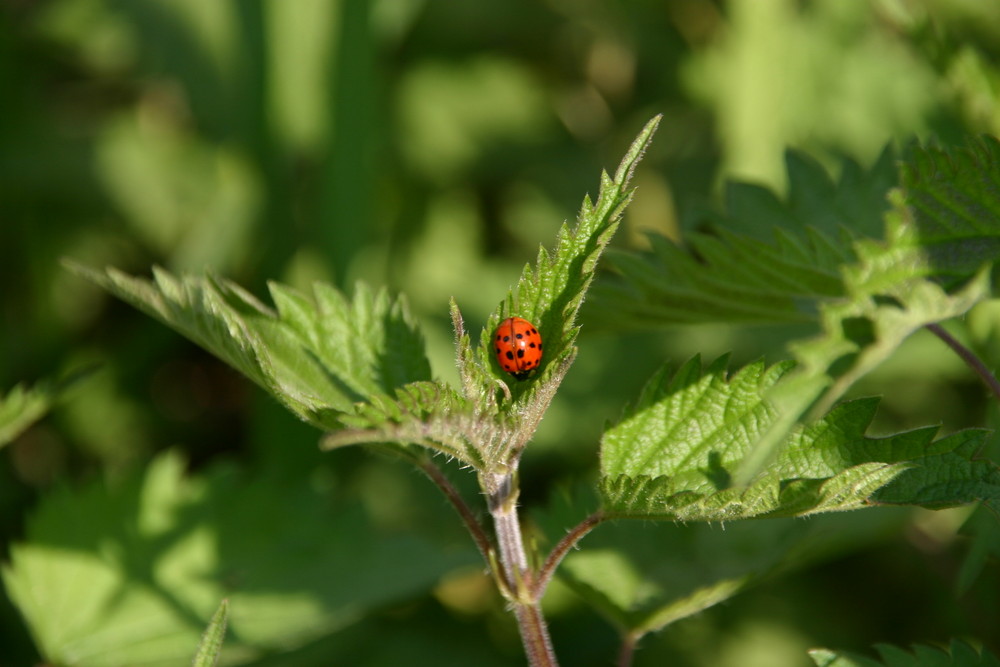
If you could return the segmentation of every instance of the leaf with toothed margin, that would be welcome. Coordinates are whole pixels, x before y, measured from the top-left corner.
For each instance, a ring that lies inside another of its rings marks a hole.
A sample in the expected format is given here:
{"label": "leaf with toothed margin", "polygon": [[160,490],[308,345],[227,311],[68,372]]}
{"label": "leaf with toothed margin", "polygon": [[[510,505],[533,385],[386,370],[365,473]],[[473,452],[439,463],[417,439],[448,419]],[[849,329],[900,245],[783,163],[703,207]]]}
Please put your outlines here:
{"label": "leaf with toothed margin", "polygon": [[229,612],[229,606],[228,599],[223,599],[204,632],[192,663],[192,667],[214,667],[219,663],[225,635]]}
{"label": "leaf with toothed margin", "polygon": [[374,291],[359,283],[351,299],[327,284],[316,284],[312,297],[273,282],[270,287],[276,310],[265,305],[232,282],[209,276],[176,276],[154,268],[154,281],[132,277],[113,269],[100,272],[69,262],[68,268],[171,327],[246,375],[304,420],[325,431],[340,428],[342,416],[353,414],[357,402],[391,391],[410,382],[430,380],[430,366],[423,352],[423,340],[402,298],[393,300],[386,290]]}
{"label": "leaf with toothed margin", "polygon": [[784,199],[763,187],[745,183],[729,183],[726,187],[726,212],[705,214],[706,226],[687,232],[681,242],[655,234],[649,235],[650,249],[644,252],[612,250],[607,259],[618,276],[598,281],[588,308],[588,325],[618,330],[681,323],[723,322],[772,324],[816,321],[816,302],[844,295],[841,266],[854,260],[853,241],[862,236],[877,236],[886,206],[885,195],[897,182],[894,153],[887,148],[870,170],[845,159],[838,182],[834,182],[820,165],[805,155],[791,151],[785,156],[790,190]]}
{"label": "leaf with toothed margin", "polygon": [[1000,667],[1000,658],[984,648],[977,649],[961,640],[953,639],[947,648],[937,646],[915,645],[905,649],[889,644],[879,644],[875,646],[880,658],[876,659],[861,655],[822,648],[808,650],[817,667]]}
{"label": "leaf with toothed margin", "polygon": [[345,427],[329,434],[323,439],[323,447],[329,449],[356,444],[374,443],[399,446],[411,459],[419,456],[410,445],[421,446],[478,467],[481,461],[474,447],[472,433],[477,427],[477,422],[464,399],[451,388],[441,383],[421,382],[406,385],[396,390],[394,396],[376,395],[367,402],[357,404],[352,414],[342,416],[341,420]]}
{"label": "leaf with toothed margin", "polygon": [[791,370],[788,363],[767,368],[761,363],[752,364],[727,377],[724,357],[702,372],[697,357],[672,376],[663,371],[654,376],[638,401],[621,422],[605,432],[601,447],[601,489],[606,511],[617,516],[688,521],[722,521],[761,517],[796,516],[855,509],[878,503],[942,507],[982,499],[1000,498],[1000,468],[974,456],[983,443],[983,431],[965,431],[934,441],[935,426],[877,439],[864,435],[877,410],[877,399],[861,399],[843,403],[812,424],[796,427],[778,447],[776,457],[744,487],[732,483],[743,459],[768,432],[778,414],[763,396]]}
{"label": "leaf with toothed margin", "polygon": [[34,423],[45,416],[66,391],[95,370],[92,366],[80,370],[58,381],[42,381],[29,388],[22,385],[16,385],[5,394],[0,396],[0,447],[10,443]]}
{"label": "leaf with toothed margin", "polygon": [[[535,265],[525,267],[516,287],[489,319],[482,333],[476,361],[481,367],[491,369],[495,376],[505,380],[510,379],[497,365],[493,357],[492,334],[502,319],[511,316],[519,316],[534,323],[543,337],[545,351],[541,366],[531,381],[512,384],[510,388],[515,400],[529,400],[539,383],[566,372],[559,367],[573,352],[579,327],[576,323],[577,312],[592,281],[598,260],[618,227],[621,216],[632,196],[631,179],[635,169],[649,145],[661,119],[658,115],[645,125],[631,145],[613,177],[603,172],[597,202],[585,197],[575,225],[564,224],[558,231],[555,249],[551,252],[541,247]],[[488,393],[496,391],[495,379],[480,380],[478,391]]]}

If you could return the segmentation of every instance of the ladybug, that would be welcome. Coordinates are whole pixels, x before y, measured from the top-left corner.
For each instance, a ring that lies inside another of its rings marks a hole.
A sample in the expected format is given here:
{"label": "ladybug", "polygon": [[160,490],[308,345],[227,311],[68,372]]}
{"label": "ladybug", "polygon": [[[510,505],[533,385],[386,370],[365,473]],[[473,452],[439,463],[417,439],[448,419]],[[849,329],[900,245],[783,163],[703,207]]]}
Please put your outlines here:
{"label": "ladybug", "polygon": [[539,366],[542,357],[543,347],[541,336],[535,326],[525,319],[518,317],[510,317],[499,324],[494,336],[494,345],[497,360],[502,369],[509,373],[519,380],[525,380],[531,371]]}

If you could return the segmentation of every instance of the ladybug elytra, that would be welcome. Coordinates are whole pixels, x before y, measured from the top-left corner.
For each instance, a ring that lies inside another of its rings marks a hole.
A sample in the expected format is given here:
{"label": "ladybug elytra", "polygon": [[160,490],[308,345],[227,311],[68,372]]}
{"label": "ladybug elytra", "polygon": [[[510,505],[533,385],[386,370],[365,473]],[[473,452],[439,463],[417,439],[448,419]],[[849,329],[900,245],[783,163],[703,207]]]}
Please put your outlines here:
{"label": "ladybug elytra", "polygon": [[519,317],[510,317],[499,324],[494,336],[494,346],[497,360],[502,369],[520,380],[526,379],[532,370],[536,369],[539,365],[542,357],[543,346],[541,337],[536,327],[528,321]]}

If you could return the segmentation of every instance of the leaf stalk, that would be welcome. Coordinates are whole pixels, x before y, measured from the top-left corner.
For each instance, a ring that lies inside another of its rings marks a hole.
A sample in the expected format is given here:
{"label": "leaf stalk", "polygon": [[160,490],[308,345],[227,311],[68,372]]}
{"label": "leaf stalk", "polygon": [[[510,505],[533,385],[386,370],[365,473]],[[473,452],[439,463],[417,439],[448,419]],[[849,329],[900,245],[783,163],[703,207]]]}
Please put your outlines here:
{"label": "leaf stalk", "polygon": [[926,324],[926,328],[939,338],[959,356],[980,378],[996,399],[1000,402],[1000,382],[978,356],[952,336],[938,323]]}

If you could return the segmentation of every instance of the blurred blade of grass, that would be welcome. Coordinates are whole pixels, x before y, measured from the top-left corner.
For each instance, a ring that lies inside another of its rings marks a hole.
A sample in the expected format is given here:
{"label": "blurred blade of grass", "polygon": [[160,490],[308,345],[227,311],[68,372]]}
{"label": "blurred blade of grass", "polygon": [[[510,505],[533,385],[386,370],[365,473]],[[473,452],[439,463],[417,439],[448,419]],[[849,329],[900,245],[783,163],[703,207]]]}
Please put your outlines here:
{"label": "blurred blade of grass", "polygon": [[331,91],[333,95],[333,125],[327,145],[324,194],[319,236],[332,264],[337,285],[343,286],[350,263],[372,236],[373,210],[371,202],[375,192],[379,140],[376,131],[379,123],[380,109],[376,95],[378,70],[375,66],[375,41],[371,23],[370,4],[367,0],[345,0],[339,5],[341,10]]}

